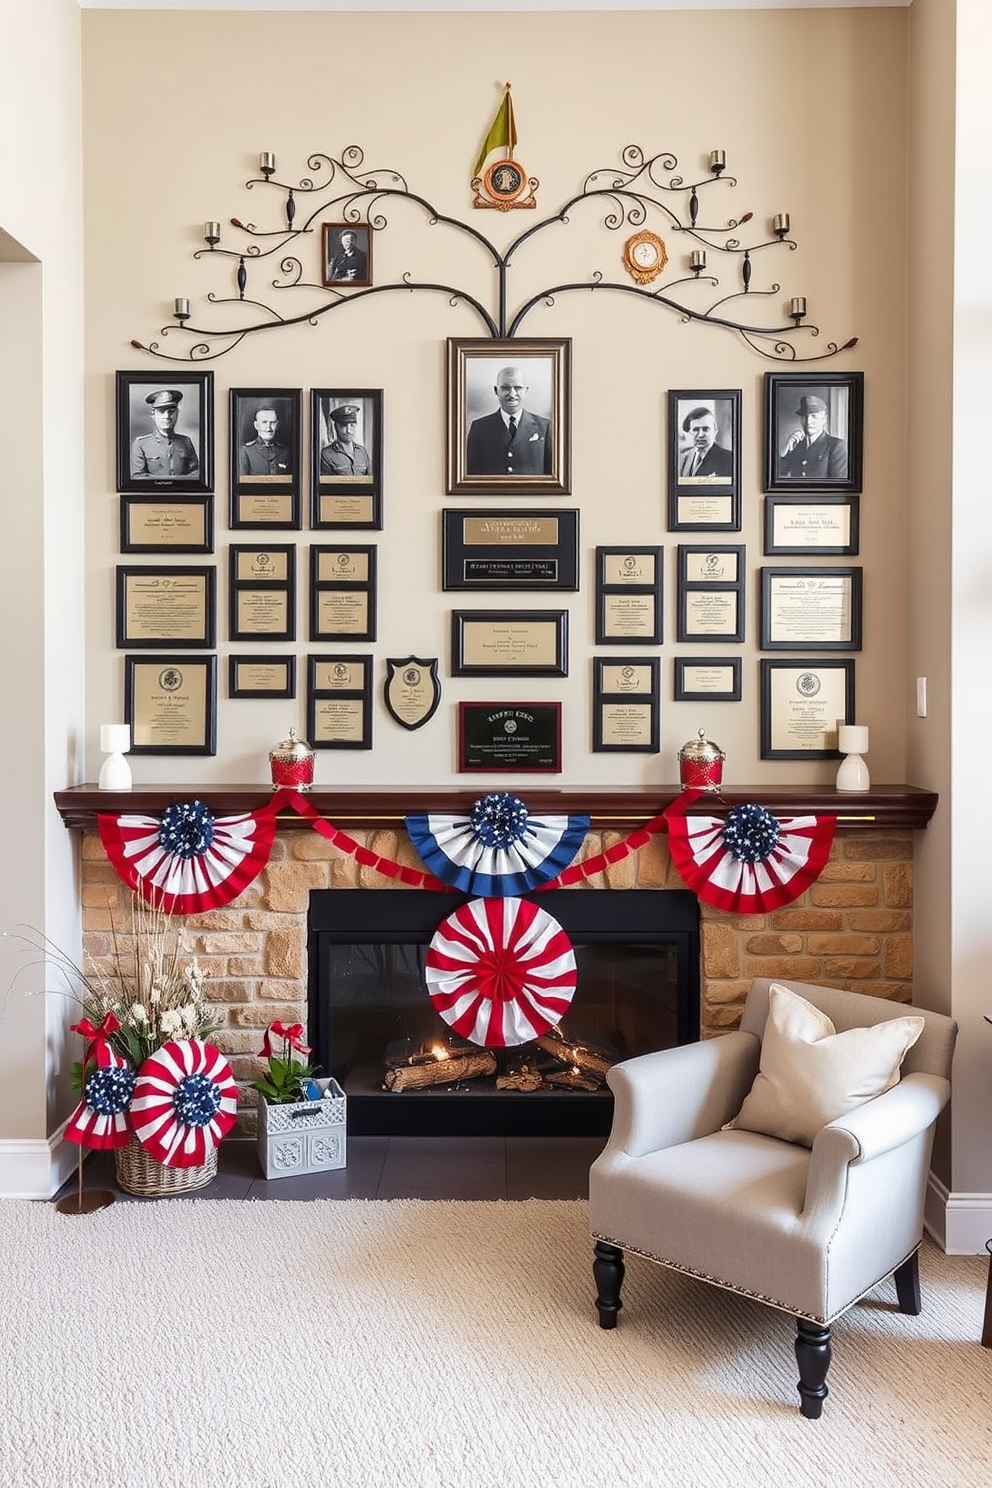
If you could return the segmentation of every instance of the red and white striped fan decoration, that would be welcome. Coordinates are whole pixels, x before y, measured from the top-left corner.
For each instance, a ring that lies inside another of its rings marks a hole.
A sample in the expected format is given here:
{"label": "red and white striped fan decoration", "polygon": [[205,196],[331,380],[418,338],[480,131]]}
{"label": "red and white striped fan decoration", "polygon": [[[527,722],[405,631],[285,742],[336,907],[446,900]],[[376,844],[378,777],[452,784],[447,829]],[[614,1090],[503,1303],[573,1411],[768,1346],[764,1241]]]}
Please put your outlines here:
{"label": "red and white striped fan decoration", "polygon": [[234,1124],[237,1106],[237,1089],[230,1066],[216,1048],[198,1039],[168,1041],[139,1068],[129,1114],[130,1127],[145,1150],[164,1166],[182,1168],[201,1166]]}
{"label": "red and white striped fan decoration", "polygon": [[116,1052],[105,1038],[96,1037],[87,1051],[87,1072],[84,1080],[82,1098],[70,1117],[64,1132],[65,1139],[92,1150],[107,1150],[125,1146],[132,1138],[126,1121],[135,1083],[135,1077],[127,1061]]}
{"label": "red and white striped fan decoration", "polygon": [[552,916],[529,900],[510,897],[474,899],[462,906],[441,923],[430,944],[424,965],[429,995],[438,1013],[460,1036],[485,1048],[515,1046],[535,1039],[557,1023],[569,1009],[576,987],[577,976],[574,950],[562,927]]}

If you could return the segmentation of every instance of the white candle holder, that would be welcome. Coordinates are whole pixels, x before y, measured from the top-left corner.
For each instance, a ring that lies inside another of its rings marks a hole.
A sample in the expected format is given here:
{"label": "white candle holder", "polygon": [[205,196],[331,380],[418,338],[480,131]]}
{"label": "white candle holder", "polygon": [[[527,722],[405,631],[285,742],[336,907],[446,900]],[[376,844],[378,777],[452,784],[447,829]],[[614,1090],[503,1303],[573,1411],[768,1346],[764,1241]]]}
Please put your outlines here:
{"label": "white candle holder", "polygon": [[124,756],[131,743],[130,725],[125,723],[101,724],[100,731],[101,750],[107,755],[100,770],[98,784],[100,790],[129,791],[133,785],[131,768]]}
{"label": "white candle holder", "polygon": [[870,785],[870,778],[868,769],[863,758],[869,747],[869,730],[867,726],[845,725],[841,724],[838,729],[838,747],[845,756],[838,769],[835,788],[839,791],[860,792],[868,791]]}

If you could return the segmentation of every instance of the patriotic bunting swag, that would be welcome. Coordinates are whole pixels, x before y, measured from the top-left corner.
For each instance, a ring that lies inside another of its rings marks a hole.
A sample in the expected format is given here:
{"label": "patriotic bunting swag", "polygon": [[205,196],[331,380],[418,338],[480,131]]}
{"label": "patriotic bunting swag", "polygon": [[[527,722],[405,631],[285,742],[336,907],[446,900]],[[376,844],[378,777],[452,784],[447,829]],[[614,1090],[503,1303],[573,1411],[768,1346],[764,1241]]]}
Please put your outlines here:
{"label": "patriotic bunting swag", "polygon": [[195,1038],[167,1042],[143,1063],[137,1075],[129,1116],[131,1130],[151,1157],[169,1167],[185,1168],[203,1166],[211,1152],[234,1125],[237,1105],[237,1089],[230,1066],[216,1048]]}
{"label": "patriotic bunting swag", "polygon": [[515,1046],[537,1038],[558,1022],[568,1010],[576,987],[576,961],[570,941],[557,921],[533,902],[510,897],[472,900],[442,921],[428,949],[425,961],[425,976],[431,1001],[442,1018],[461,1036],[485,1048]]}
{"label": "patriotic bunting swag", "polygon": [[412,843],[423,861],[443,883],[466,893],[497,897],[522,894],[548,883],[573,861],[589,829],[589,817],[579,815],[532,817],[521,798],[506,792],[492,792],[476,801],[469,816],[435,814],[406,816],[406,828]]}
{"label": "patriotic bunting swag", "polygon": [[126,1121],[135,1083],[135,1076],[126,1061],[112,1049],[109,1037],[120,1025],[115,1015],[109,1011],[99,1028],[86,1018],[70,1027],[87,1039],[83,1063],[82,1098],[70,1117],[64,1133],[66,1139],[89,1149],[104,1150],[125,1146],[132,1137]]}

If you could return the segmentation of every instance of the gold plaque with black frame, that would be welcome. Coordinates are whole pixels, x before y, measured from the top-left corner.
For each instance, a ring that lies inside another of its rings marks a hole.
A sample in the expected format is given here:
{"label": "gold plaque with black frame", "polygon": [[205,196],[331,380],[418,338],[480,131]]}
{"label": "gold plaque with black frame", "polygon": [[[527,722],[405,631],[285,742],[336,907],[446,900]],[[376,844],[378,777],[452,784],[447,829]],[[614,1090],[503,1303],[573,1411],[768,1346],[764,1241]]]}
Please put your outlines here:
{"label": "gold plaque with black frame", "polygon": [[859,551],[860,496],[854,493],[832,494],[828,493],[816,494],[805,495],[767,494],[764,499],[764,555],[769,556],[828,556],[857,555]]}
{"label": "gold plaque with black frame", "polygon": [[453,676],[568,676],[567,610],[495,611],[453,611],[451,618],[451,671]]}
{"label": "gold plaque with black frame", "polygon": [[228,693],[230,698],[267,698],[290,699],[296,696],[296,659],[294,655],[253,655],[243,654],[229,656]]}
{"label": "gold plaque with black frame", "polygon": [[677,552],[678,591],[677,596],[677,640],[681,643],[743,643],[745,630],[744,594],[745,590],[744,561],[746,548],[742,545],[714,546],[679,545]]}
{"label": "gold plaque with black frame", "polygon": [[210,494],[143,494],[120,495],[120,551],[125,554],[209,554],[214,552],[214,497]]}
{"label": "gold plaque with black frame", "polygon": [[383,394],[381,389],[311,389],[311,527],[318,530],[339,528],[377,530],[382,528],[383,452]]}
{"label": "gold plaque with black frame", "polygon": [[217,656],[160,655],[125,655],[124,717],[131,728],[131,755],[216,755]]}
{"label": "gold plaque with black frame", "polygon": [[347,548],[313,545],[310,550],[309,640],[314,641],[332,640],[371,641],[376,640],[376,564],[377,550],[374,545],[352,546]]}
{"label": "gold plaque with black frame", "polygon": [[593,657],[593,752],[660,752],[660,700],[659,685],[660,659],[656,657],[612,657]]}
{"label": "gold plaque with black frame", "polygon": [[231,641],[294,641],[296,637],[296,550],[294,544],[259,547],[231,544],[229,551],[229,632]]}
{"label": "gold plaque with black frame", "polygon": [[862,568],[854,566],[806,568],[761,567],[761,649],[766,650],[860,650],[862,646]]}
{"label": "gold plaque with black frame", "polygon": [[383,688],[383,699],[387,710],[396,723],[411,732],[424,726],[436,713],[441,697],[441,689],[438,677],[438,658],[421,658],[411,655],[405,658],[386,658],[387,675]]}
{"label": "gold plaque with black frame", "polygon": [[116,648],[157,648],[165,646],[208,650],[216,645],[215,566],[134,566],[118,565],[116,569]]}
{"label": "gold plaque with black frame", "polygon": [[662,641],[662,591],[663,587],[662,548],[638,546],[627,547],[597,546],[596,551],[596,645],[660,645]]}
{"label": "gold plaque with black frame", "polygon": [[458,749],[457,768],[459,772],[562,773],[562,704],[558,702],[514,701],[461,701],[458,705]]}
{"label": "gold plaque with black frame", "polygon": [[819,659],[761,659],[761,758],[781,760],[839,759],[838,726],[855,719],[855,663],[853,659]]}
{"label": "gold plaque with black frame", "polygon": [[372,656],[356,654],[344,655],[321,654],[307,656],[307,737],[313,749],[339,749],[368,750],[372,748]]}
{"label": "gold plaque with black frame", "polygon": [[442,512],[442,581],[444,590],[578,591],[579,558],[578,547],[579,514],[577,510],[503,508],[499,509],[447,509]]}
{"label": "gold plaque with black frame", "polygon": [[233,528],[299,529],[301,525],[302,396],[300,389],[231,388],[229,398],[230,492],[229,526]]}
{"label": "gold plaque with black frame", "polygon": [[707,702],[740,701],[742,697],[742,663],[740,657],[696,657],[684,656],[674,658],[674,700],[679,701]]}

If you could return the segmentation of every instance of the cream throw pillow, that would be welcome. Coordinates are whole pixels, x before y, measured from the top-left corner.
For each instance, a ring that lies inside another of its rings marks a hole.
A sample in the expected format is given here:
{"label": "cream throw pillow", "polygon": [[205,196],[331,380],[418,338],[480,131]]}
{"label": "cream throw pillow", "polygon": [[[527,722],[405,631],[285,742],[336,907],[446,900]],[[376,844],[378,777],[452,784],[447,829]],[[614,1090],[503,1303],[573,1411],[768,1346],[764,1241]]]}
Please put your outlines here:
{"label": "cream throw pillow", "polygon": [[925,1020],[917,1015],[885,1020],[873,1026],[837,1032],[827,1015],[787,988],[772,983],[769,990],[769,1015],[764,1030],[758,1075],[737,1116],[724,1129],[744,1129],[811,1146],[818,1131],[828,1123],[896,1085],[902,1060],[923,1030]]}

